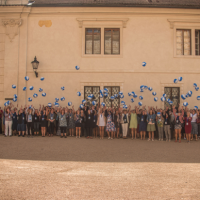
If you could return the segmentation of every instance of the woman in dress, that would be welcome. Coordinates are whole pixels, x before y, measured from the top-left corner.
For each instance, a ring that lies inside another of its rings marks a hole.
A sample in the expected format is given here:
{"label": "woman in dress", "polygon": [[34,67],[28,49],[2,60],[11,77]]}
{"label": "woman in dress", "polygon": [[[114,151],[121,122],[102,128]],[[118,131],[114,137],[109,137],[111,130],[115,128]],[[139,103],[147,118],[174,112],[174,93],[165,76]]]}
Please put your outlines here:
{"label": "woman in dress", "polygon": [[[113,139],[113,134],[116,130],[114,122],[113,123],[112,118],[111,111],[108,111],[107,122],[106,126],[106,130],[108,135],[108,139]],[[111,132],[111,136],[110,138],[110,134]]]}
{"label": "woman in dress", "polygon": [[46,131],[47,121],[46,110],[42,109],[44,110],[40,111],[40,117],[41,129],[42,137],[45,137]]}
{"label": "woman in dress", "polygon": [[68,109],[62,109],[60,113],[58,108],[57,110],[57,114],[59,118],[59,125],[61,133],[61,137],[62,139],[64,134],[65,138],[67,138],[66,132],[67,128],[67,119],[66,119],[68,115],[67,110]]}
{"label": "woman in dress", "polygon": [[114,116],[114,122],[117,134],[117,139],[119,139],[119,135],[120,125],[120,117],[119,112],[117,109],[116,112]]}
{"label": "woman in dress", "polygon": [[186,135],[187,143],[190,143],[191,133],[192,127],[191,123],[192,117],[190,117],[190,113],[188,110],[187,114],[187,118],[186,116],[184,120],[185,122],[185,131]]}
{"label": "woman in dress", "polygon": [[139,130],[141,138],[142,141],[144,139],[145,141],[145,137],[147,128],[147,114],[144,109],[143,111],[142,109],[141,114],[139,114],[140,123],[139,124]]}
{"label": "woman in dress", "polygon": [[156,116],[157,115],[153,114],[152,108],[151,110],[150,108],[149,113],[147,116],[147,123],[148,123],[147,127],[147,131],[149,134],[148,142],[149,141],[152,139],[153,142],[154,140],[154,131],[156,131],[155,124],[156,120]]}
{"label": "woman in dress", "polygon": [[103,139],[104,137],[104,128],[106,124],[106,121],[105,112],[103,112],[103,110],[99,108],[97,120],[97,124],[99,128],[100,134],[100,139]]}
{"label": "woman in dress", "polygon": [[80,138],[81,132],[82,123],[80,122],[82,121],[81,117],[80,110],[77,110],[76,114],[75,115],[75,119],[73,120],[75,120],[76,134],[76,138]]}
{"label": "woman in dress", "polygon": [[69,109],[68,118],[68,124],[69,122],[68,127],[69,130],[70,136],[74,136],[74,126],[75,128],[74,115],[75,111],[74,110],[74,106],[72,106],[72,109]]}
{"label": "woman in dress", "polygon": [[137,128],[138,123],[137,120],[137,116],[136,111],[134,108],[132,111],[130,106],[129,117],[130,115],[130,123],[129,127],[131,130],[132,140],[135,134],[135,138],[136,140]]}
{"label": "woman in dress", "polygon": [[179,143],[181,143],[181,133],[182,125],[181,125],[183,122],[183,118],[184,112],[182,108],[182,113],[176,113],[177,109],[176,111],[175,106],[173,106],[173,112],[175,119],[175,127],[174,125],[175,131],[175,142],[177,142],[178,135],[179,137]]}

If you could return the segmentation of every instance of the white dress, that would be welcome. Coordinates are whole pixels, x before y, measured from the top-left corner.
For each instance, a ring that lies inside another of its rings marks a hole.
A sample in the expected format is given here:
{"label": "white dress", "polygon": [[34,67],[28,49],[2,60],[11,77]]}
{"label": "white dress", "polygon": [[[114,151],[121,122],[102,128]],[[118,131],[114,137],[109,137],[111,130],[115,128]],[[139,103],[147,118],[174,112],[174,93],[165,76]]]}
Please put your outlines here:
{"label": "white dress", "polygon": [[105,123],[103,114],[100,114],[99,117],[99,126],[105,126]]}

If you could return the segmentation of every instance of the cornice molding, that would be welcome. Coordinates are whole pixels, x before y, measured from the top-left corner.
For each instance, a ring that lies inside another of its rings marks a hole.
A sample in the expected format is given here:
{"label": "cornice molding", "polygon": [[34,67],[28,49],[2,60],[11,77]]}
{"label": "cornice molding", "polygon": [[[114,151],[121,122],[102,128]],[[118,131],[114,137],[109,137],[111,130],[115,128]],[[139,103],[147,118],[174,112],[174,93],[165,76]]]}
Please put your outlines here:
{"label": "cornice molding", "polygon": [[127,15],[175,15],[185,15],[183,16],[193,15],[198,17],[200,14],[200,9],[195,9],[167,8],[150,8],[130,7],[108,7],[110,8],[104,7],[99,8],[97,7],[36,7],[16,6],[0,6],[0,14],[22,13],[25,12],[30,9],[30,14],[33,15],[49,15],[47,14],[56,15],[64,15],[69,14],[67,15],[90,14],[105,14],[120,15],[118,14]]}
{"label": "cornice molding", "polygon": [[75,20],[77,20],[79,24],[79,28],[82,28],[83,24],[83,23],[87,21],[88,22],[96,22],[94,21],[98,22],[96,21],[101,22],[107,22],[111,21],[118,22],[122,22],[123,28],[126,28],[126,25],[129,19],[127,18],[78,18]]}
{"label": "cornice molding", "polygon": [[175,24],[178,23],[200,23],[200,19],[167,19],[167,20],[170,24],[170,28],[173,29]]}

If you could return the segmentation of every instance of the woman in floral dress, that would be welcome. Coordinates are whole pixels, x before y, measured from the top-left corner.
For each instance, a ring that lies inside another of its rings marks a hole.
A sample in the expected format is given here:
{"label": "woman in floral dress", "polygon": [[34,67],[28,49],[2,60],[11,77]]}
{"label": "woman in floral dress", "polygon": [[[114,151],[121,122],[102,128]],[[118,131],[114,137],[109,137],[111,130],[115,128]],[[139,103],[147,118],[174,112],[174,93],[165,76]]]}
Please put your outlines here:
{"label": "woman in floral dress", "polygon": [[[114,122],[112,120],[112,116],[110,110],[108,113],[107,119],[106,130],[108,135],[108,139],[113,139],[113,135],[116,130]],[[110,131],[111,133],[111,138],[110,135]]]}

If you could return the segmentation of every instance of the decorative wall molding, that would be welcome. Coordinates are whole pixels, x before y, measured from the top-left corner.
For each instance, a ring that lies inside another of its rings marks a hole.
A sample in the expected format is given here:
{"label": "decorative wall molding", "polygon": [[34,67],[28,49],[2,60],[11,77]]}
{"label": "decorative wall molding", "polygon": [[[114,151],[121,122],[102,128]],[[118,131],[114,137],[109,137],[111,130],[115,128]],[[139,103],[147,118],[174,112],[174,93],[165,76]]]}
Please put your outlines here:
{"label": "decorative wall molding", "polygon": [[2,19],[2,23],[4,27],[5,25],[6,29],[6,36],[7,34],[10,40],[11,43],[12,41],[16,35],[18,35],[19,30],[18,30],[22,23],[22,19]]}
{"label": "decorative wall molding", "polygon": [[123,28],[126,28],[127,23],[129,19],[127,18],[79,18],[75,19],[77,20],[79,24],[79,28],[82,28],[84,22],[94,22],[92,23],[97,22],[111,22],[109,21],[120,22],[122,24]]}
{"label": "decorative wall molding", "polygon": [[43,26],[47,27],[51,27],[52,25],[52,21],[50,20],[40,20],[38,23],[38,24],[41,28]]}
{"label": "decorative wall molding", "polygon": [[175,24],[178,23],[200,23],[200,19],[167,19],[167,20],[170,24],[170,28],[173,29]]}

